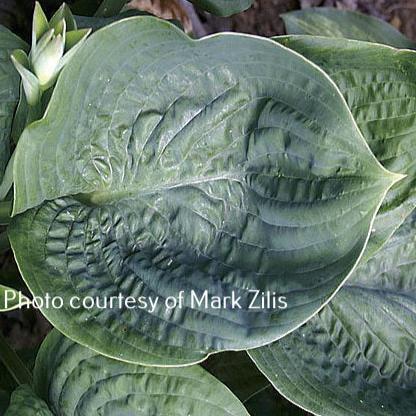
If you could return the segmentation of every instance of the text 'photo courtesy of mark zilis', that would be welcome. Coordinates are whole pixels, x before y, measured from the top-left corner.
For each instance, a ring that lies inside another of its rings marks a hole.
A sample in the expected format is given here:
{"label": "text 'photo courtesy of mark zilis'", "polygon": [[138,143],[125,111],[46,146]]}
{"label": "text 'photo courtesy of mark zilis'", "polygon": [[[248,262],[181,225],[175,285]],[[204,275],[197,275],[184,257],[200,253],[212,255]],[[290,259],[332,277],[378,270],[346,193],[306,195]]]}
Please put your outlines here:
{"label": "text 'photo courtesy of mark zilis'", "polygon": [[43,297],[37,296],[32,299],[28,298],[22,294],[15,291],[7,291],[5,298],[6,305],[19,303],[21,308],[54,309],[70,308],[75,309],[137,309],[146,310],[151,313],[161,307],[169,310],[178,308],[209,309],[218,309],[263,310],[276,311],[288,309],[288,300],[286,296],[282,296],[275,292],[254,290],[249,290],[250,296],[244,299],[233,291],[228,295],[220,296],[211,296],[207,290],[198,292],[194,290],[189,291],[191,292],[181,291],[175,296],[161,297],[163,296],[142,296],[136,297],[130,296],[126,296],[121,293],[111,296],[91,296],[81,297],[75,296],[68,298],[60,296],[54,296],[47,292]]}

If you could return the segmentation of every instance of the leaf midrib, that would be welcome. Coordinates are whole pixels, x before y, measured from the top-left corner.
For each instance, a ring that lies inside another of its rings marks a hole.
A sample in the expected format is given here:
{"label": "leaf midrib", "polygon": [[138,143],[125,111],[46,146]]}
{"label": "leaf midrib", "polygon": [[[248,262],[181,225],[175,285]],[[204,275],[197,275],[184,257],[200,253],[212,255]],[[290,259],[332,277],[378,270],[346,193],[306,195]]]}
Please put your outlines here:
{"label": "leaf midrib", "polygon": [[87,205],[98,206],[115,201],[130,197],[142,197],[168,191],[179,188],[205,183],[224,180],[242,182],[244,174],[236,174],[220,175],[216,175],[196,178],[192,180],[168,183],[166,185],[162,185],[150,188],[150,187],[130,189],[126,189],[118,191],[97,191],[89,193],[82,193],[74,196],[75,199]]}
{"label": "leaf midrib", "polygon": [[360,290],[372,293],[387,294],[399,295],[407,298],[412,300],[416,300],[416,297],[411,296],[409,291],[403,291],[395,290],[392,288],[388,288],[380,287],[380,288],[350,283],[347,282],[343,288],[343,289]]}
{"label": "leaf midrib", "polygon": [[[322,181],[356,179],[366,179],[370,182],[372,178],[364,176],[359,176],[349,175],[337,177],[327,176],[329,177],[300,177],[284,174],[280,172],[270,175],[255,171],[245,170],[225,173],[216,175],[199,177],[189,180],[181,180],[157,186],[140,188],[140,185],[132,186],[123,189],[119,191],[113,191],[110,189],[77,194],[73,195],[74,199],[88,206],[101,206],[124,199],[131,198],[139,198],[157,194],[175,189],[184,188],[195,185],[225,180],[248,184],[246,181],[246,176],[259,175],[272,176],[276,178],[283,178],[289,180],[294,180],[311,181],[315,180]],[[376,180],[374,185],[377,186]]]}

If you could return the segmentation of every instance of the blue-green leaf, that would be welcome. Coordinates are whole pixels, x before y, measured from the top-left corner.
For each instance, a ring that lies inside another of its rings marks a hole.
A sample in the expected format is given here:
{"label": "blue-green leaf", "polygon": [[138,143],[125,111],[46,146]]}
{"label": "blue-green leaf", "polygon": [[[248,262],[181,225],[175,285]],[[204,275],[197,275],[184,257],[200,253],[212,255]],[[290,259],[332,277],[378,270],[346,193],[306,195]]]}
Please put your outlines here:
{"label": "blue-green leaf", "polygon": [[379,19],[353,11],[341,10],[319,7],[321,8],[311,8],[287,13],[282,15],[288,34],[301,35],[309,35],[322,36],[336,38],[345,38],[385,44],[399,48],[415,48],[416,44],[407,38],[391,25]]}
{"label": "blue-green leaf", "polygon": [[[364,251],[376,213],[389,187],[403,177],[385,170],[370,151],[337,87],[323,71],[292,51],[272,41],[245,35],[222,34],[195,41],[170,24],[151,17],[135,17],[113,24],[94,33],[61,74],[44,119],[27,127],[18,143],[14,165],[15,193],[14,213],[18,214],[10,227],[10,239],[21,272],[33,294],[64,297],[67,308],[42,308],[47,318],[67,336],[106,355],[126,361],[157,365],[182,365],[201,361],[209,353],[257,347],[282,337],[306,321],[326,303],[348,276]],[[69,308],[73,296],[120,296],[158,300],[156,308]],[[262,310],[256,291],[270,293],[277,305]],[[184,291],[182,307],[166,309],[166,298],[177,298]],[[216,298],[235,297],[238,303],[215,306]],[[278,301],[278,297],[286,297],[287,304]],[[205,296],[206,302],[195,302]]]}
{"label": "blue-green leaf", "polygon": [[375,221],[365,257],[369,257],[382,246],[413,210],[416,205],[416,128],[415,120],[416,106],[416,51],[398,50],[387,46],[353,40],[306,36],[289,36],[274,38],[279,42],[298,52],[318,65],[328,73],[340,89],[371,149],[380,162],[388,169],[394,172],[405,174],[406,178],[391,189],[383,203]]}
{"label": "blue-green leaf", "polygon": [[[86,416],[99,415],[103,416],[140,415],[240,416],[249,416],[241,403],[226,387],[199,366],[184,368],[167,368],[145,367],[122,363],[102,356],[65,338],[54,330],[43,343],[38,355],[35,368],[35,388],[38,398],[26,388],[19,389],[13,395],[8,415],[26,415],[25,408],[29,415],[37,414],[32,411],[39,411],[39,415]],[[28,412],[31,405],[32,413]]]}

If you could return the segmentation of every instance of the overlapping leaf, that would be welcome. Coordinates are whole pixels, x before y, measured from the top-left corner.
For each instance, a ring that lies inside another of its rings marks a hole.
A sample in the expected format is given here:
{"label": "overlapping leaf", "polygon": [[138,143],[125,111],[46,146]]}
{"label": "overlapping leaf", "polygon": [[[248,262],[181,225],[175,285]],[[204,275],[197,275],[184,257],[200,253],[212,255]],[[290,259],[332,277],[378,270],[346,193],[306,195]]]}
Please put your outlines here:
{"label": "overlapping leaf", "polygon": [[416,415],[416,224],[413,218],[407,221],[375,256],[358,269],[329,305],[303,327],[276,343],[250,352],[257,365],[283,395],[309,411],[318,415],[333,416],[371,416]]}
{"label": "overlapping leaf", "polygon": [[3,177],[6,165],[10,157],[10,136],[13,117],[19,98],[19,86],[20,80],[19,75],[15,69],[10,59],[10,55],[14,49],[26,49],[27,45],[19,38],[7,29],[0,25],[0,182]]}
{"label": "overlapping leaf", "polygon": [[416,52],[399,50],[390,47],[364,42],[341,39],[328,39],[320,37],[302,36],[289,36],[275,39],[300,53],[317,64],[327,72],[335,82],[343,94],[359,126],[371,149],[381,163],[389,170],[407,175],[407,178],[392,188],[388,194],[377,216],[365,257],[370,257],[393,233],[413,210],[416,204]]}
{"label": "overlapping leaf", "polygon": [[53,416],[46,403],[37,396],[36,395],[29,386],[25,385],[24,386],[18,387],[13,393],[10,400],[10,404],[5,413],[4,416],[34,416],[32,415],[41,416]]}
{"label": "overlapping leaf", "polygon": [[416,44],[410,40],[389,24],[377,18],[352,11],[342,10],[321,7],[319,8],[311,8],[287,13],[282,15],[286,28],[288,34],[299,35],[309,35],[322,36],[334,38],[345,38],[384,44],[399,48],[415,48]]}
{"label": "overlapping leaf", "polygon": [[[172,25],[150,17],[136,17],[109,26],[95,33],[61,74],[45,118],[27,128],[18,144],[15,167],[15,214],[42,204],[15,218],[10,227],[10,239],[24,279],[35,295],[63,296],[66,308],[42,310],[49,320],[69,337],[104,354],[127,361],[163,365],[178,365],[201,361],[207,354],[223,350],[252,348],[277,340],[304,322],[328,301],[354,267],[365,247],[373,219],[388,188],[400,177],[384,170],[370,151],[342,97],[327,75],[297,54],[269,40],[241,35],[218,35],[195,42]],[[111,297],[119,295],[160,299],[156,309],[98,308],[69,308],[73,296]],[[255,289],[286,296],[288,308],[284,310],[250,308]],[[164,306],[166,297],[178,297],[181,291],[186,295],[182,307],[169,310]],[[233,295],[239,299],[239,305],[211,306],[211,301]],[[208,304],[192,302],[192,293],[200,299],[205,295]]]}
{"label": "overlapping leaf", "polygon": [[187,415],[210,416],[249,416],[241,403],[226,387],[199,366],[184,368],[153,368],[127,364],[104,357],[65,338],[54,330],[43,343],[36,362],[34,384],[37,397],[26,388],[18,390],[12,398],[11,409],[7,415],[24,415],[24,409],[34,406],[31,415],[36,406],[44,408],[48,405],[48,410],[41,414],[53,414],[57,416],[81,416],[100,415],[104,416],[125,415]]}

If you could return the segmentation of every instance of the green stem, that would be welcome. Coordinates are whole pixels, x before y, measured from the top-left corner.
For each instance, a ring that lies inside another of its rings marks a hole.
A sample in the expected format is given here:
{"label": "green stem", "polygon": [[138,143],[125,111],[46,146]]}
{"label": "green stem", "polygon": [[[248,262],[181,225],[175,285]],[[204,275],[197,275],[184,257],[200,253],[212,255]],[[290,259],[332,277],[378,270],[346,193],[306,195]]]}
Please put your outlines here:
{"label": "green stem", "polygon": [[27,384],[32,385],[32,376],[30,372],[23,363],[19,357],[14,350],[10,347],[5,339],[0,332],[0,359],[15,381],[19,385]]}
{"label": "green stem", "polygon": [[13,186],[13,167],[16,150],[17,149],[15,149],[6,167],[5,173],[4,174],[3,179],[0,185],[0,201],[5,199],[12,188]]}
{"label": "green stem", "polygon": [[43,113],[43,109],[42,100],[43,94],[41,91],[41,96],[38,102],[34,105],[28,105],[28,110],[26,122],[25,127],[32,123],[33,122],[38,120],[42,118]]}
{"label": "green stem", "polygon": [[95,14],[95,16],[100,17],[109,17],[114,16],[120,13],[124,6],[127,2],[127,0],[103,0],[101,4]]}
{"label": "green stem", "polygon": [[0,254],[2,254],[6,252],[6,251],[10,249],[10,244],[7,231],[3,231],[5,232],[0,233]]}
{"label": "green stem", "polygon": [[12,205],[12,201],[4,201],[0,202],[0,225],[7,225],[10,223],[11,217]]}

